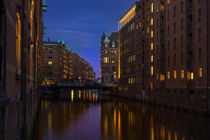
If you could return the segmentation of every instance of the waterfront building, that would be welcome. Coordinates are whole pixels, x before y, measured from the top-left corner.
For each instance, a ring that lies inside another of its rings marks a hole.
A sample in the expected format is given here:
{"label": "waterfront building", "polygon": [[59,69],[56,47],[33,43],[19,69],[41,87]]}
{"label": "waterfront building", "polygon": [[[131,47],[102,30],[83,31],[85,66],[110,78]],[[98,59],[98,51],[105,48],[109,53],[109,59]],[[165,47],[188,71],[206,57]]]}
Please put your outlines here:
{"label": "waterfront building", "polygon": [[101,38],[101,62],[100,60],[101,66],[101,74],[102,84],[107,85],[117,85],[118,79],[118,33],[112,33],[109,37],[107,33],[103,33],[102,37]]}
{"label": "waterfront building", "polygon": [[79,54],[73,53],[72,54],[72,60],[73,74],[73,78],[71,79],[78,81],[76,80],[80,80],[80,82],[83,81],[95,81],[95,73],[92,66],[85,60],[78,55]]}
{"label": "waterfront building", "polygon": [[134,5],[119,21],[118,27],[119,27],[119,67],[119,94],[131,97],[133,96],[142,99],[148,99],[163,104],[170,104],[181,107],[200,110],[209,109],[209,100],[210,74],[209,70],[210,66],[209,47],[209,9],[209,0],[205,1],[195,1],[191,0],[183,1],[176,1],[168,0],[164,1],[152,0],[141,0]]}
{"label": "waterfront building", "polygon": [[46,10],[47,5],[45,0],[39,1],[41,0],[19,1],[21,0],[0,0],[0,138],[1,140],[8,139],[6,140],[23,139],[29,139],[30,134],[32,134],[33,122],[35,118],[36,114],[39,97],[38,91],[40,83],[39,72],[41,65],[41,53],[43,33],[43,29],[42,12]]}
{"label": "waterfront building", "polygon": [[55,42],[48,40],[48,42],[44,42],[43,47],[43,52],[42,62],[43,60],[42,66],[43,64],[42,73],[42,79],[43,77],[42,83],[43,85],[47,85],[59,83],[63,82],[63,81],[68,79],[68,80],[72,79],[73,70],[72,67],[72,63],[71,52],[68,48],[64,40]]}

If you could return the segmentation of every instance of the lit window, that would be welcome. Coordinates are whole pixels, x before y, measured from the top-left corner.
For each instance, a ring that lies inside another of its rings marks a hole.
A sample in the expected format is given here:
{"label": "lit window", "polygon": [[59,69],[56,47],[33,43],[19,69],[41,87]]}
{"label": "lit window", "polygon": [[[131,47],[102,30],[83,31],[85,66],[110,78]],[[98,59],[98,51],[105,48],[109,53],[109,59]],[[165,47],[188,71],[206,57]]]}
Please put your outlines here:
{"label": "lit window", "polygon": [[163,74],[160,75],[160,80],[163,81],[165,80],[165,75]]}
{"label": "lit window", "polygon": [[52,61],[48,61],[48,65],[52,65],[54,63]]}
{"label": "lit window", "polygon": [[167,0],[167,3],[170,4],[170,0]]}
{"label": "lit window", "polygon": [[155,74],[154,73],[154,70],[152,65],[151,67],[151,75]]}
{"label": "lit window", "polygon": [[199,76],[200,78],[203,77],[203,69],[201,68],[199,68]]}
{"label": "lit window", "polygon": [[149,34],[149,30],[150,31],[148,26],[147,29],[147,34]]}
{"label": "lit window", "polygon": [[191,77],[190,72],[187,72],[187,80],[190,80]]}
{"label": "lit window", "polygon": [[152,1],[151,6],[151,13],[155,12],[154,11],[154,3]]}
{"label": "lit window", "polygon": [[178,72],[174,71],[174,79],[178,78],[177,77],[177,73]]}
{"label": "lit window", "polygon": [[170,72],[167,73],[167,78],[170,79]]}
{"label": "lit window", "polygon": [[194,74],[195,73],[191,72],[190,77],[191,80],[195,79],[194,78]]}
{"label": "lit window", "polygon": [[21,73],[21,24],[20,15],[18,12],[16,15],[16,71],[19,76]]}
{"label": "lit window", "polygon": [[114,59],[113,61],[112,59],[112,63],[115,63]]}
{"label": "lit window", "polygon": [[107,57],[104,58],[104,63],[109,63],[109,58]]}
{"label": "lit window", "polygon": [[153,63],[154,59],[152,54],[151,57],[151,63]]}
{"label": "lit window", "polygon": [[184,70],[181,70],[181,79],[184,79]]}
{"label": "lit window", "polygon": [[151,50],[155,49],[154,48],[154,45],[152,41],[151,43],[150,47],[151,45]]}
{"label": "lit window", "polygon": [[153,26],[154,20],[153,22],[153,18],[151,18],[151,26]]}
{"label": "lit window", "polygon": [[154,34],[152,29],[151,32],[151,38],[153,38]]}

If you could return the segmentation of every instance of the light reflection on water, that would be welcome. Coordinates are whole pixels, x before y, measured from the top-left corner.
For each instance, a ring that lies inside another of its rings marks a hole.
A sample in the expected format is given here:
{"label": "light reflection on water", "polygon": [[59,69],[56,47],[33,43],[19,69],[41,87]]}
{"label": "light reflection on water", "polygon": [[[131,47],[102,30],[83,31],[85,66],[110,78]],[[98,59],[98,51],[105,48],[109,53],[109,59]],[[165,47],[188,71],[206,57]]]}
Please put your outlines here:
{"label": "light reflection on water", "polygon": [[41,140],[84,140],[128,140],[126,139],[133,140],[210,140],[210,125],[207,118],[196,116],[191,114],[178,112],[174,110],[167,109],[159,107],[153,107],[151,106],[129,101],[112,99],[112,100],[97,102],[100,95],[97,91],[70,91],[71,98],[68,102],[60,101],[42,101],[40,112],[40,116],[36,139]]}

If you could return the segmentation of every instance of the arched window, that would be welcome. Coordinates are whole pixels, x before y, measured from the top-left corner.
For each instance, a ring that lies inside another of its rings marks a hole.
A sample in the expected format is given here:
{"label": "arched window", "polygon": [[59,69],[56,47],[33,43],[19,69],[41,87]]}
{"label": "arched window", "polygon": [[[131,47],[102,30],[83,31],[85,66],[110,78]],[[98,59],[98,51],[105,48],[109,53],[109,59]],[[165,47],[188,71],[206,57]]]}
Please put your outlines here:
{"label": "arched window", "polygon": [[21,25],[20,14],[18,13],[16,13],[16,71],[17,75],[20,75],[21,73]]}

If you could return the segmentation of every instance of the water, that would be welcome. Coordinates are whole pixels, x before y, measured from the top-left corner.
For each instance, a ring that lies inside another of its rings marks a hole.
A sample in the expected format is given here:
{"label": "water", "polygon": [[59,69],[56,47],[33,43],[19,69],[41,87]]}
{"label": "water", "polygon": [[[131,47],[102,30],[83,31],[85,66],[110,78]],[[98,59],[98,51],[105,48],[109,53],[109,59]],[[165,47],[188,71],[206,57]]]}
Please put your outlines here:
{"label": "water", "polygon": [[[87,91],[85,94],[81,91],[72,95],[73,99],[72,98],[67,101],[42,101],[39,118],[37,133],[38,140],[210,140],[210,124],[207,118],[199,116],[159,107],[152,106],[130,101],[113,99],[107,100],[103,100],[99,102],[97,92],[93,91]],[[75,95],[79,93],[86,96]]]}

